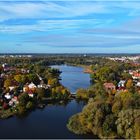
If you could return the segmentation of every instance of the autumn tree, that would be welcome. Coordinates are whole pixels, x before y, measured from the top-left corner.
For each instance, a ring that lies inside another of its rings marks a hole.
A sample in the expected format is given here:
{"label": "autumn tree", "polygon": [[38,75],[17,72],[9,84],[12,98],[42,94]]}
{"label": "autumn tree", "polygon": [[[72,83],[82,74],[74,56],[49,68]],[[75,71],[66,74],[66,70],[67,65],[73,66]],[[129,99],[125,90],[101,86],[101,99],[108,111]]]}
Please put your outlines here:
{"label": "autumn tree", "polygon": [[8,87],[12,85],[12,80],[10,79],[6,79],[4,82],[4,87],[8,88]]}
{"label": "autumn tree", "polygon": [[131,89],[133,87],[133,83],[132,79],[129,79],[126,84],[126,88],[129,89]]}

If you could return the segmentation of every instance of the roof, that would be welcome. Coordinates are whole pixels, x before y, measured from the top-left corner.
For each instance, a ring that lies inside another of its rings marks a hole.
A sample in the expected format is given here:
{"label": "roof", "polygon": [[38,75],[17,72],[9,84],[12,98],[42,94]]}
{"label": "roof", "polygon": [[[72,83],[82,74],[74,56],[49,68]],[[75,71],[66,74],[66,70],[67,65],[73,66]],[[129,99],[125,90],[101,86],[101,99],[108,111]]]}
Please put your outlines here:
{"label": "roof", "polygon": [[37,86],[33,83],[32,83],[27,86],[30,88],[35,88]]}
{"label": "roof", "polygon": [[112,83],[104,83],[104,86],[107,87],[114,87],[116,86]]}
{"label": "roof", "polygon": [[135,72],[134,74],[133,72],[133,76],[138,77],[140,77],[140,73]]}

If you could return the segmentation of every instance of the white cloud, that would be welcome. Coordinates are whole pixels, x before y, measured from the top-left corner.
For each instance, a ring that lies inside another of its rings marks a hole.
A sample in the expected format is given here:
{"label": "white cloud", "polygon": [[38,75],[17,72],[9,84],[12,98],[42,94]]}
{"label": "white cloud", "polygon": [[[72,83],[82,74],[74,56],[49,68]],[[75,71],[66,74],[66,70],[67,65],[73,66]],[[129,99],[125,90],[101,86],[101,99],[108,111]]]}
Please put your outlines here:
{"label": "white cloud", "polygon": [[[9,33],[14,34],[29,33],[33,31],[39,31],[46,32],[51,31],[53,32],[58,31],[62,31],[60,30],[66,31],[66,32],[71,30],[73,33],[73,31],[77,32],[80,28],[84,28],[85,26],[85,25],[89,27],[96,27],[101,25],[102,23],[103,25],[102,20],[92,19],[87,20],[81,19],[77,20],[79,19],[75,19],[71,20],[39,20],[35,23],[30,25],[23,25],[25,24],[17,25],[8,25],[2,24],[0,27],[0,33]],[[106,22],[107,23],[108,23],[108,19]],[[103,23],[105,24],[105,22]]]}
{"label": "white cloud", "polygon": [[58,1],[53,0],[47,1],[49,0],[37,1],[32,0],[28,1],[28,0],[23,1],[25,0],[20,1],[20,0],[14,2],[14,0],[11,0],[11,2],[0,2],[0,21],[7,20],[7,19],[24,18],[31,18],[35,19],[42,18],[48,19],[46,18],[72,18],[78,16],[84,16],[92,14],[102,14],[100,13],[107,14],[113,14],[127,11],[129,16],[135,16],[140,14],[140,3],[138,2],[129,2],[129,0],[127,2],[122,0],[123,1],[120,0],[120,2],[116,1],[115,2],[111,1],[93,1],[86,1],[81,0],[75,1],[67,0],[61,1],[61,3]]}
{"label": "white cloud", "polygon": [[79,16],[83,16],[88,14],[99,13],[103,13],[110,12],[106,8],[104,4],[102,4],[95,2],[78,2],[72,1],[68,2],[64,2],[64,6],[62,3],[62,5],[54,2],[37,2],[33,1],[35,2],[0,2],[0,21],[8,19],[19,18],[65,18]]}

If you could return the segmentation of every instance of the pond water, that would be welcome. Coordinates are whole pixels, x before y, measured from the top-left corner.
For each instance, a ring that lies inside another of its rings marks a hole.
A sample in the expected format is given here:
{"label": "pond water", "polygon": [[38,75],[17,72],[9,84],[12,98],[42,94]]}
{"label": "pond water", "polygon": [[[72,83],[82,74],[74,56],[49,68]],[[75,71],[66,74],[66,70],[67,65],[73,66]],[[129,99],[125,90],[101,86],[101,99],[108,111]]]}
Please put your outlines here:
{"label": "pond water", "polygon": [[[60,105],[56,104],[52,105],[48,105],[43,109],[37,109],[28,114],[27,116],[22,118],[12,117],[8,119],[4,120],[0,120],[0,138],[51,138],[58,138],[60,139],[65,138],[65,139],[72,138],[82,138],[80,139],[89,138],[96,138],[96,137],[89,135],[76,135],[72,133],[67,129],[66,125],[70,116],[81,111],[84,105],[84,102],[77,102],[73,100],[64,105]],[[59,67],[62,72],[61,76],[62,80],[62,84],[70,89],[70,91],[74,93],[79,87],[84,88],[88,87],[90,83],[89,75],[83,73],[83,69],[79,67],[65,66],[56,66],[54,67]]]}

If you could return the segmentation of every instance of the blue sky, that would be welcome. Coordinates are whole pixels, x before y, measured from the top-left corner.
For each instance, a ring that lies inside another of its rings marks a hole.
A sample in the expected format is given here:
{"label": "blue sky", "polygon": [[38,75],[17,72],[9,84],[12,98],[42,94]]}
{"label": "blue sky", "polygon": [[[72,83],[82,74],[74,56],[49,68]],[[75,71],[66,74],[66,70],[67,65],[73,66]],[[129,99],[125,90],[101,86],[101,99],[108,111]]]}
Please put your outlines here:
{"label": "blue sky", "polygon": [[31,1],[25,0],[5,0],[0,2],[0,53],[140,53],[140,1],[121,0],[115,1],[109,1],[101,0],[96,1],[80,0],[75,1],[67,0],[58,1],[56,0],[29,0]]}

